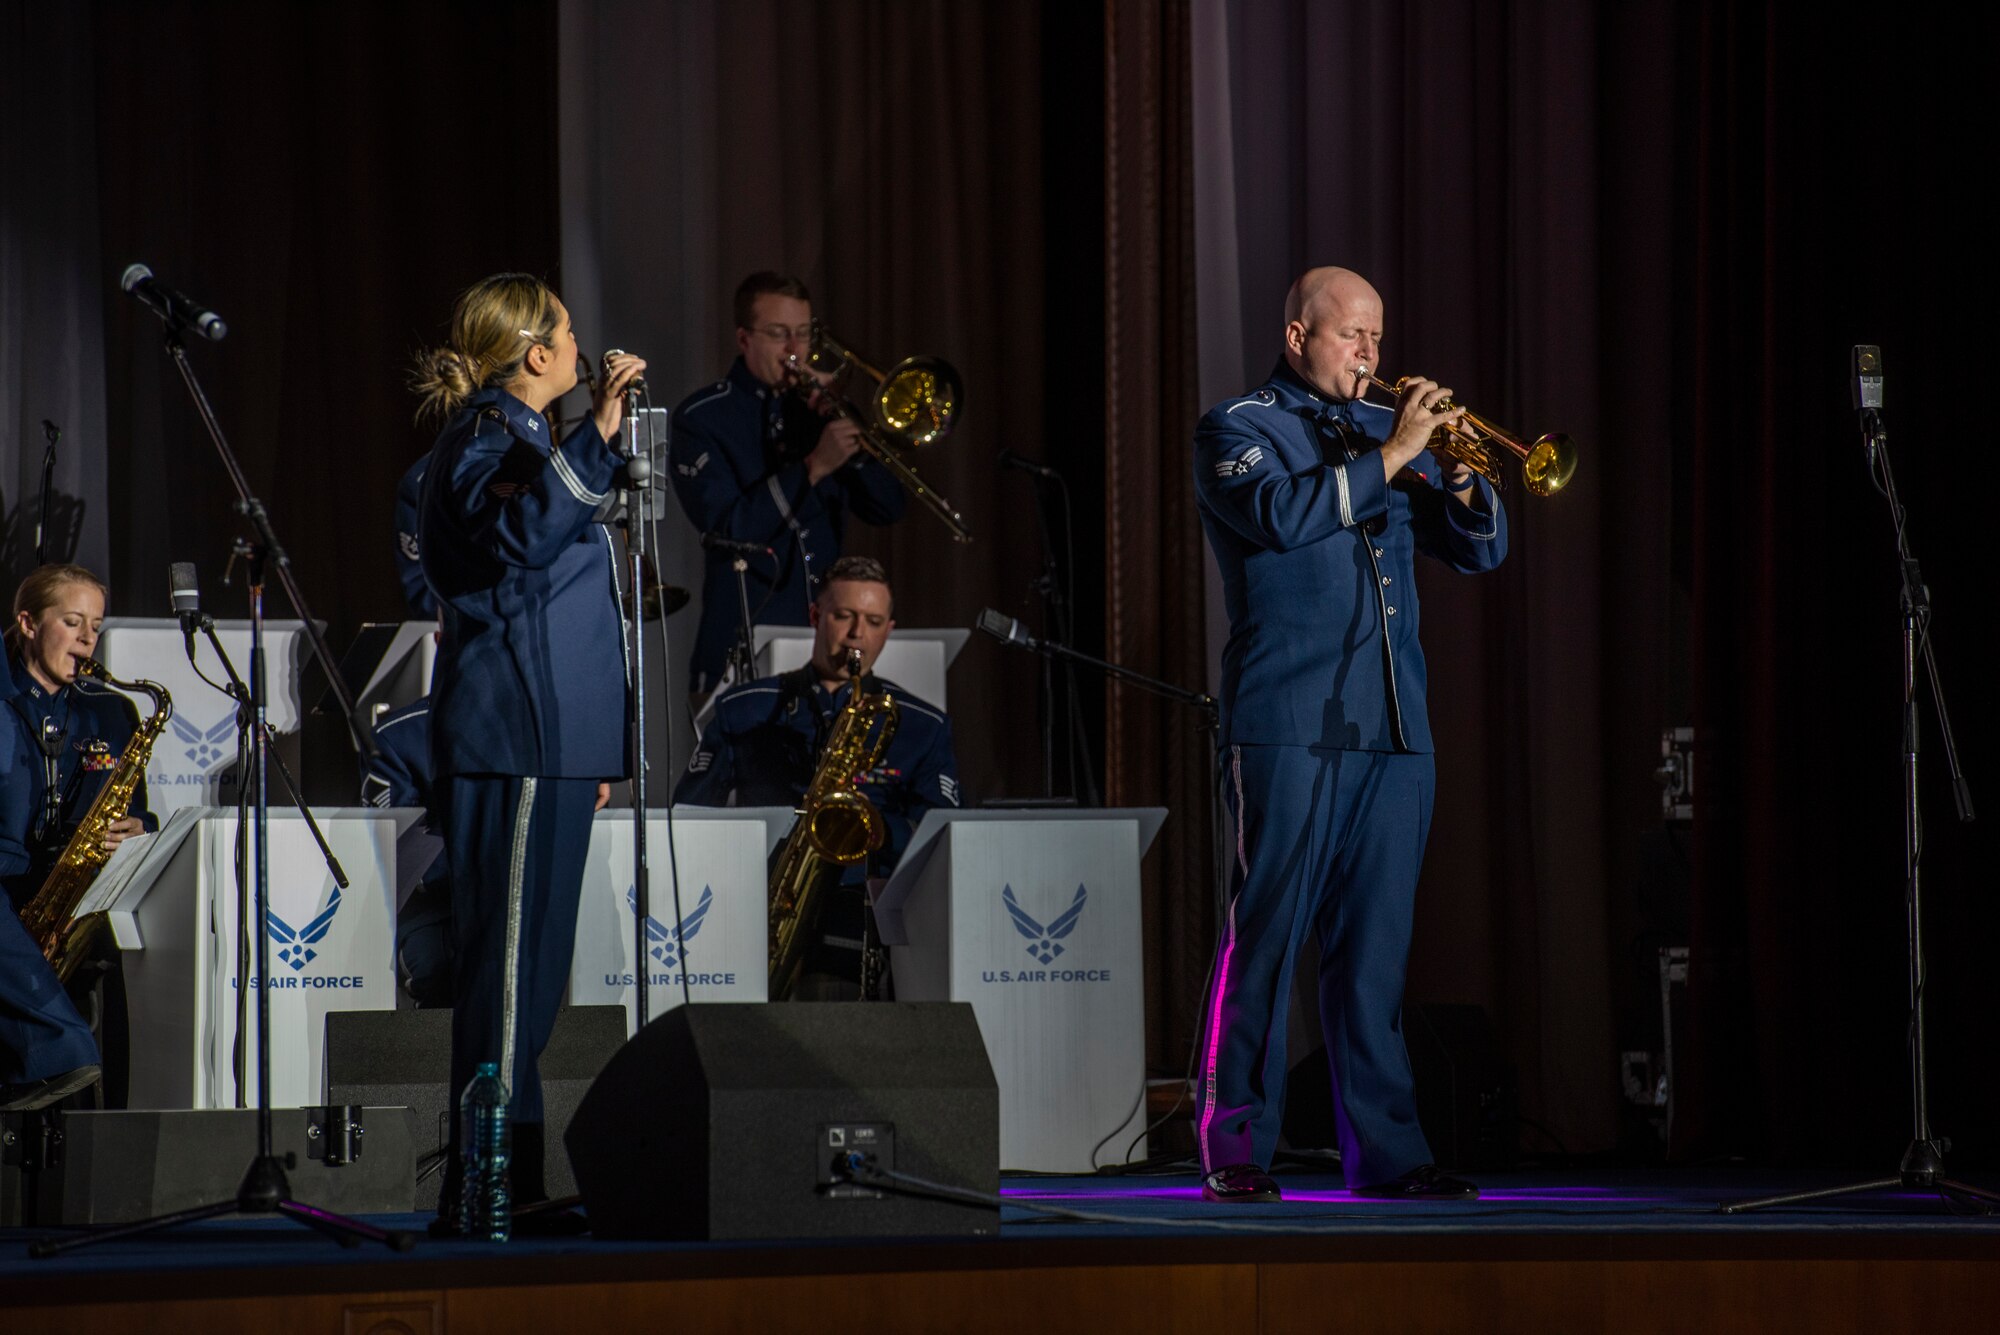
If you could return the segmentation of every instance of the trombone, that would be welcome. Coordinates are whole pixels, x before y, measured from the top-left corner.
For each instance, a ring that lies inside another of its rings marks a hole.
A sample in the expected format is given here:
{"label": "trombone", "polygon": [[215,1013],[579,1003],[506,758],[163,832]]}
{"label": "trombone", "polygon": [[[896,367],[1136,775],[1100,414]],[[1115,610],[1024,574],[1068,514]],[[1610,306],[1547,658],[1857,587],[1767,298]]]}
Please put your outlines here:
{"label": "trombone", "polygon": [[[1577,449],[1565,433],[1544,434],[1527,446],[1493,423],[1466,410],[1458,423],[1439,427],[1428,444],[1431,451],[1463,463],[1485,478],[1498,490],[1503,488],[1503,452],[1513,454],[1521,463],[1524,485],[1531,494],[1542,497],[1553,495],[1570,481],[1577,464]],[[1391,385],[1372,374],[1367,366],[1357,368],[1366,381],[1398,397],[1414,377],[1404,376]],[[1433,406],[1432,411],[1451,412],[1461,406],[1447,399]]]}
{"label": "trombone", "polygon": [[[909,356],[883,372],[859,357],[818,321],[814,321],[811,347],[803,363],[795,354],[788,358],[793,391],[832,410],[832,414],[855,422],[860,431],[860,447],[885,466],[900,483],[947,525],[956,541],[969,544],[973,538],[963,515],[942,495],[924,481],[903,457],[904,452],[922,449],[942,441],[952,430],[963,387],[955,368],[942,359],[926,356]],[[843,386],[850,369],[859,369],[877,383],[866,415],[847,399]]]}

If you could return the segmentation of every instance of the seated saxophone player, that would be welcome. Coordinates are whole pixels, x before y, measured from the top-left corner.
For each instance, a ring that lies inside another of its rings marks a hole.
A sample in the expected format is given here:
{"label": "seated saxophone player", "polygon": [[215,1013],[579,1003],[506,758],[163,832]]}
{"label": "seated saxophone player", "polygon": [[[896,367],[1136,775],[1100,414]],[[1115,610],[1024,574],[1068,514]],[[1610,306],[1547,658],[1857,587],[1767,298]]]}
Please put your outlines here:
{"label": "seated saxophone player", "polygon": [[808,613],[814,636],[811,661],[798,670],[737,685],[724,692],[673,796],[677,803],[713,806],[796,806],[811,783],[833,722],[854,691],[847,665],[852,652],[859,652],[864,693],[887,691],[897,705],[897,728],[880,763],[856,778],[856,790],[883,815],[886,837],[880,849],[848,867],[826,898],[815,939],[807,943],[800,981],[791,994],[801,1000],[853,1000],[859,998],[867,927],[866,881],[891,873],[925,810],[961,804],[950,721],[943,712],[892,682],[869,675],[893,629],[893,597],[884,568],[872,558],[847,555],[832,564]]}
{"label": "seated saxophone player", "polygon": [[[0,881],[12,903],[0,917],[0,1111],[45,1107],[95,1082],[100,1077],[100,1050],[86,1023],[18,916],[60,856],[138,727],[137,710],[125,695],[78,676],[78,660],[95,655],[106,607],[106,588],[90,571],[75,565],[45,565],[32,572],[17,590],[5,638],[8,671],[0,680],[5,706],[0,718]],[[156,828],[141,780],[127,815],[111,827],[105,840],[107,850],[133,835]]]}

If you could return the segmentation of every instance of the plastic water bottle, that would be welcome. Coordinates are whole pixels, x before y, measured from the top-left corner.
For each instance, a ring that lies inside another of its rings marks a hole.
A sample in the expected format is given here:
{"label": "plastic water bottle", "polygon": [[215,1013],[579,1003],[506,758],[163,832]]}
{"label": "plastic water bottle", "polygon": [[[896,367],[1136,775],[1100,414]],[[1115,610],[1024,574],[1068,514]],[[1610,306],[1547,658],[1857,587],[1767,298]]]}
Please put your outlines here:
{"label": "plastic water bottle", "polygon": [[464,1237],[497,1242],[507,1241],[511,1233],[511,1203],[508,1180],[511,1151],[509,1096],[496,1062],[479,1063],[475,1077],[462,1094],[460,1113],[464,1179],[462,1201]]}

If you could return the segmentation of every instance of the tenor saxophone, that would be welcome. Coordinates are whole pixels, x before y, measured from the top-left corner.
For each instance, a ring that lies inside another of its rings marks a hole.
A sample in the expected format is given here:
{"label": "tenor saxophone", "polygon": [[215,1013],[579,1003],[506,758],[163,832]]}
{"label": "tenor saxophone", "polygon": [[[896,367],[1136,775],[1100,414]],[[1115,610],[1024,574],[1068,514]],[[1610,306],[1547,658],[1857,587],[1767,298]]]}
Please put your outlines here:
{"label": "tenor saxophone", "polygon": [[113,678],[94,658],[79,659],[77,674],[122,690],[143,692],[152,698],[155,712],[138,726],[81,823],[35,895],[20,911],[21,920],[60,980],[67,982],[88,954],[89,948],[105,920],[102,912],[76,917],[76,909],[110,855],[103,846],[109,826],[126,816],[157,739],[173,711],[169,693],[156,683],[142,680],[126,682]]}
{"label": "tenor saxophone", "polygon": [[769,885],[769,997],[775,1001],[788,995],[797,981],[807,943],[819,916],[824,886],[835,867],[855,863],[883,844],[887,830],[880,812],[858,790],[858,778],[879,764],[896,730],[899,715],[896,703],[886,690],[865,696],[862,689],[859,651],[850,650],[848,663],[852,687],[849,701],[836,718],[812,780],[802,800],[796,822],[782,850]]}

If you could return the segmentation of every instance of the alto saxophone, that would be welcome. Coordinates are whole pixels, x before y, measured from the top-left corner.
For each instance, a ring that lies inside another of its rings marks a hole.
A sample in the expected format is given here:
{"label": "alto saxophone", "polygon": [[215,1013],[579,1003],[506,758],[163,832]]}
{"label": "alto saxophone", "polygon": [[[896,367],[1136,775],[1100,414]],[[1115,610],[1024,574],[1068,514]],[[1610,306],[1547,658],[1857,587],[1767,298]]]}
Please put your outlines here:
{"label": "alto saxophone", "polygon": [[155,744],[173,709],[169,693],[156,683],[142,680],[126,682],[111,677],[98,661],[86,657],[78,661],[77,674],[125,691],[140,691],[152,697],[155,712],[140,723],[82,821],[36,894],[20,911],[21,919],[59,979],[66,983],[89,953],[88,949],[105,920],[102,912],[76,917],[76,909],[110,855],[103,846],[109,826],[126,816]]}
{"label": "alto saxophone", "polygon": [[859,650],[849,650],[848,665],[852,687],[849,703],[840,711],[769,883],[769,997],[775,1001],[788,995],[796,983],[807,943],[819,915],[824,884],[835,867],[855,863],[883,844],[887,830],[880,812],[858,790],[858,778],[881,762],[898,724],[898,708],[887,691],[863,695]]}

